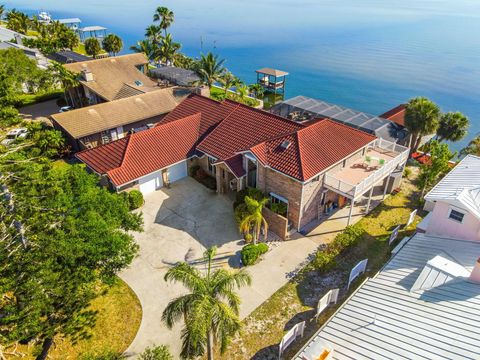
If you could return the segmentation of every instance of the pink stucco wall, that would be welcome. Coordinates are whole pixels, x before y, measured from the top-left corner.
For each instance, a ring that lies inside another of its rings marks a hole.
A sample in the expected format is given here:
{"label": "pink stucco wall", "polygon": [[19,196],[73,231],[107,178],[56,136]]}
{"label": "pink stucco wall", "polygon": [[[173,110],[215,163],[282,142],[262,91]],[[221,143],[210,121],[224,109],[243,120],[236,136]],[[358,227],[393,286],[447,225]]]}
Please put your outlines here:
{"label": "pink stucco wall", "polygon": [[476,240],[480,241],[480,222],[477,218],[465,211],[461,211],[466,213],[462,223],[449,219],[450,205],[447,203],[437,201],[431,215],[432,215],[425,233],[430,234],[439,235],[469,240]]}

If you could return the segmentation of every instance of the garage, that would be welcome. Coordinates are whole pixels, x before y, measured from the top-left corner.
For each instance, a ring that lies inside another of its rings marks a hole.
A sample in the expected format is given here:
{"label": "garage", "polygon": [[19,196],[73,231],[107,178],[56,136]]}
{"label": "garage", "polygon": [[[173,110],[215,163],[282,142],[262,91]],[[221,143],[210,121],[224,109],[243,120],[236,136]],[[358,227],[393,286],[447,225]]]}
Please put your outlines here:
{"label": "garage", "polygon": [[176,181],[186,177],[188,172],[187,171],[187,161],[183,161],[179,163],[172,166],[167,169],[168,179],[170,183],[172,183]]}
{"label": "garage", "polygon": [[138,180],[139,185],[139,189],[143,194],[147,194],[155,191],[159,189],[163,186],[162,176],[161,171],[160,171],[153,173],[146,176]]}
{"label": "garage", "polygon": [[[163,187],[163,177],[162,173],[166,170],[161,170],[156,172],[139,179],[139,189],[143,194],[147,194],[158,190]],[[187,161],[183,161],[174,165],[173,165],[166,169],[167,174],[169,183],[172,183],[186,177],[188,173],[187,168]]]}

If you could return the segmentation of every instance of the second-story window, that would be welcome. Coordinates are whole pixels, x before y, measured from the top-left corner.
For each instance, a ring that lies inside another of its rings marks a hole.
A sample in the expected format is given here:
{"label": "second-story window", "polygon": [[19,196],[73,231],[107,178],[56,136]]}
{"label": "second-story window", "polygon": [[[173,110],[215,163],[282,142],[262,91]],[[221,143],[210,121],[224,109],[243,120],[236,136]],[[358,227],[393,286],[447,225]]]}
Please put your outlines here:
{"label": "second-story window", "polygon": [[464,218],[465,214],[456,210],[452,209],[450,210],[449,219],[462,223]]}
{"label": "second-story window", "polygon": [[208,169],[211,174],[215,175],[216,173],[216,168],[213,164],[215,163],[216,159],[210,157],[206,157],[208,158]]}

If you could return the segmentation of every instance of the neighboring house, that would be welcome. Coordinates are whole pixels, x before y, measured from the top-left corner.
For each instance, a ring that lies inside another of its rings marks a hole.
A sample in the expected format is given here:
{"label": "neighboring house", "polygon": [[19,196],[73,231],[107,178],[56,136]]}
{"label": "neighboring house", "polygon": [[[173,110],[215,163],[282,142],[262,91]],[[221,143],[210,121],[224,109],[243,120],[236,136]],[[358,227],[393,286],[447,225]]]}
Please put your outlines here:
{"label": "neighboring house", "polygon": [[137,53],[126,55],[65,64],[65,68],[80,75],[80,86],[69,90],[70,94],[69,98],[75,98],[73,106],[78,107],[116,100],[142,94],[160,89],[157,83],[147,76],[148,60],[144,54]]}
{"label": "neighboring house", "polygon": [[55,21],[57,21],[61,24],[62,24],[76,32],[79,30],[81,22],[81,19],[77,18],[65,18],[63,19],[59,19]]}
{"label": "neighboring house", "polygon": [[430,211],[426,217],[417,227],[418,230],[426,233],[465,239],[480,241],[480,157],[472,155],[468,155],[455,166],[425,197],[425,210]]}
{"label": "neighboring house", "polygon": [[176,67],[172,66],[163,66],[150,70],[149,74],[152,78],[163,80],[175,85],[192,87],[190,86],[196,86],[200,79],[194,71],[186,69]]}
{"label": "neighboring house", "polygon": [[0,50],[6,50],[12,48],[21,50],[27,57],[36,62],[37,67],[44,70],[48,68],[49,63],[47,58],[37,49],[33,49],[14,42],[0,41]]}
{"label": "neighboring house", "polygon": [[120,139],[132,132],[137,132],[152,127],[177,106],[185,97],[185,92],[178,93],[176,88],[168,88],[122,99],[65,112],[50,115],[54,126],[65,134],[74,151],[92,148]]}
{"label": "neighboring house", "polygon": [[11,42],[15,41],[19,44],[23,43],[22,42],[22,39],[26,38],[27,36],[9,29],[2,27],[0,27],[0,41],[5,42]]}
{"label": "neighboring house", "polygon": [[373,115],[315,99],[303,96],[297,96],[284,101],[272,107],[271,112],[301,123],[307,123],[317,118],[327,118],[350,126],[369,133],[383,139],[404,145],[408,145],[408,133],[402,124],[398,121],[389,120],[380,116]]}
{"label": "neighboring house", "polygon": [[410,239],[393,250],[393,258],[372,278],[368,278],[340,307],[334,314],[292,359],[299,360],[327,359],[331,360],[370,359],[380,360],[395,359],[480,359],[480,258],[480,242],[430,236],[418,233]]}
{"label": "neighboring house", "polygon": [[113,143],[79,153],[77,157],[91,169],[106,178],[114,189],[119,190],[136,187],[146,194],[187,175],[189,167],[198,166],[216,179],[218,193],[236,192],[248,187],[259,188],[270,196],[272,203],[281,203],[286,210],[283,215],[269,213],[282,228],[280,232],[283,238],[288,227],[299,230],[312,221],[318,221],[324,213],[335,207],[341,207],[350,202],[351,206],[365,194],[371,196],[374,186],[382,186],[386,191],[391,174],[401,173],[408,156],[408,149],[339,123],[326,119],[313,122],[307,126],[281,117],[228,100],[219,102],[197,95],[190,95],[154,128]]}
{"label": "neighboring house", "polygon": [[79,53],[69,50],[63,50],[61,51],[55,52],[50,55],[49,56],[50,59],[58,62],[64,64],[74,63],[79,62],[83,62],[88,61],[93,59],[89,57]]}

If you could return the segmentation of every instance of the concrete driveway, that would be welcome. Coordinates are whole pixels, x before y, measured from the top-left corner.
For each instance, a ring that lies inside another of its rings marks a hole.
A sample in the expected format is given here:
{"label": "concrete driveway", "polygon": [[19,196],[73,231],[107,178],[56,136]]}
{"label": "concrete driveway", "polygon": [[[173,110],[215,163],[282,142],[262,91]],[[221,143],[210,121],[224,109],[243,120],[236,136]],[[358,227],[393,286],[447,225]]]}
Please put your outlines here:
{"label": "concrete driveway", "polygon": [[45,122],[50,123],[49,116],[53,114],[58,113],[59,107],[56,103],[58,99],[54,99],[35,104],[26,106],[19,109],[20,114],[24,120],[28,120],[41,121]]}
{"label": "concrete driveway", "polygon": [[[145,204],[142,208],[144,219],[144,232],[133,234],[140,247],[139,255],[128,269],[119,275],[131,286],[139,298],[143,310],[142,323],[134,341],[126,351],[126,355],[134,357],[148,346],[157,345],[169,345],[174,358],[179,358],[181,343],[181,324],[177,324],[171,331],[163,325],[160,316],[170,300],[186,292],[182,285],[166,283],[163,278],[169,267],[179,261],[186,261],[202,269],[204,265],[200,260],[205,249],[215,244],[218,248],[215,266],[239,268],[239,251],[244,244],[234,222],[232,202],[225,196],[216,194],[191,178],[186,178],[172,184],[171,189],[163,189],[145,196]],[[285,284],[306,259],[319,245],[318,241],[299,236],[295,240],[271,244],[271,249],[260,263],[248,268],[252,278],[252,286],[241,290],[240,295],[242,302],[240,315],[243,319],[267,299],[278,289]]]}

